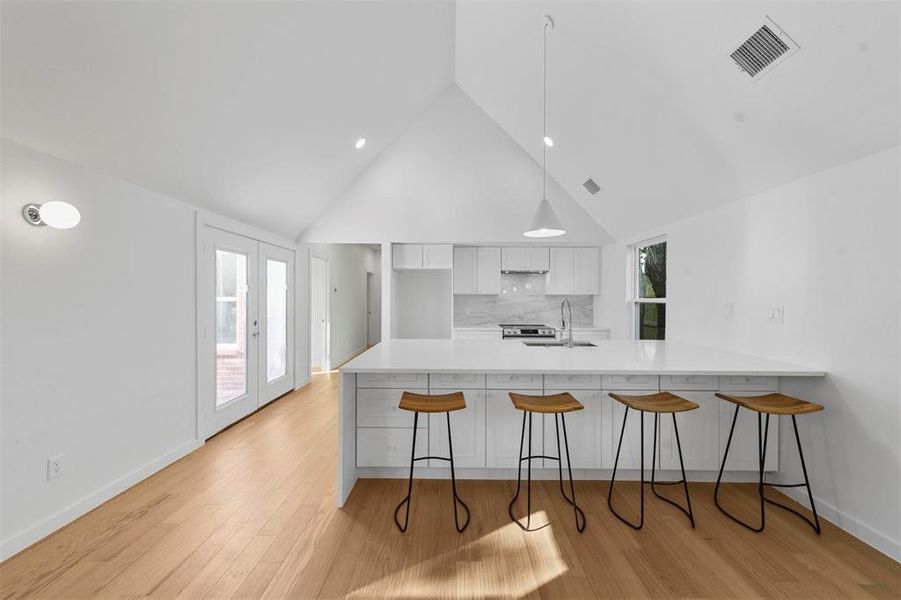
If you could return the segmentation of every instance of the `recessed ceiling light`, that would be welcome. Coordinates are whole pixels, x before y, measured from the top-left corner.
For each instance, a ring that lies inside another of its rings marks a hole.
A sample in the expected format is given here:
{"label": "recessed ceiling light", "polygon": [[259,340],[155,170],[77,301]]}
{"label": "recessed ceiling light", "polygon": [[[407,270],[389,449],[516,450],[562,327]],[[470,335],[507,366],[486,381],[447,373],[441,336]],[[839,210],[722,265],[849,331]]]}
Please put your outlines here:
{"label": "recessed ceiling light", "polygon": [[366,138],[364,137],[360,137],[355,143],[355,148],[358,150],[362,149],[365,146],[366,142]]}
{"label": "recessed ceiling light", "polygon": [[553,147],[554,145],[554,141],[549,136],[545,136],[543,139],[544,144],[548,147]]}

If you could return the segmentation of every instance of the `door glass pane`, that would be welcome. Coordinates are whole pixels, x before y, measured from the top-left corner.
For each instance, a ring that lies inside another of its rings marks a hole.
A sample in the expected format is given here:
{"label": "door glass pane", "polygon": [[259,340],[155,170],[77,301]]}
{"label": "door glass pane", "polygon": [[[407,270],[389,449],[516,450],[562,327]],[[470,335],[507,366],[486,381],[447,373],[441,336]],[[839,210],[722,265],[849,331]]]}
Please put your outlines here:
{"label": "door glass pane", "polygon": [[247,379],[247,288],[246,284],[247,272],[247,257],[243,254],[222,250],[216,250],[216,369],[217,387],[216,404],[219,406],[245,394]]}
{"label": "door glass pane", "polygon": [[666,305],[661,303],[638,303],[638,329],[639,339],[648,340],[665,340],[665,315]]}
{"label": "door glass pane", "polygon": [[267,259],[267,346],[266,350],[267,364],[267,383],[285,375],[287,371],[287,304],[288,280],[287,263],[280,261]]}
{"label": "door glass pane", "polygon": [[640,298],[666,298],[666,242],[659,243],[638,248],[638,294]]}

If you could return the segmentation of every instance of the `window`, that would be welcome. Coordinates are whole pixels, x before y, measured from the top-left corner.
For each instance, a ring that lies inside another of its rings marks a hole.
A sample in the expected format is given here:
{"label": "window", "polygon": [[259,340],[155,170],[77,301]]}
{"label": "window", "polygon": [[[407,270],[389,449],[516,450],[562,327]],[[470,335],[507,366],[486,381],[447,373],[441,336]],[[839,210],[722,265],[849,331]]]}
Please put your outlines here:
{"label": "window", "polygon": [[644,242],[634,246],[634,303],[635,335],[636,339],[665,340],[666,320],[666,263],[667,245],[666,241],[657,239],[649,242]]}

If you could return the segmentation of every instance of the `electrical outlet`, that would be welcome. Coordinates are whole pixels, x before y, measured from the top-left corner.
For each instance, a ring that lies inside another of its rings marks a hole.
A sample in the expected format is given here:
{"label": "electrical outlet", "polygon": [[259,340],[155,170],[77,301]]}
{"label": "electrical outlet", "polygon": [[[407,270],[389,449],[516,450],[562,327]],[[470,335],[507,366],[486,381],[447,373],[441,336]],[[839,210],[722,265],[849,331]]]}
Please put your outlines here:
{"label": "electrical outlet", "polygon": [[767,311],[768,319],[767,319],[769,323],[780,325],[784,323],[784,305],[774,305],[768,307]]}
{"label": "electrical outlet", "polygon": [[47,480],[49,481],[58,478],[64,474],[64,462],[65,454],[60,454],[53,457],[48,458],[47,463]]}

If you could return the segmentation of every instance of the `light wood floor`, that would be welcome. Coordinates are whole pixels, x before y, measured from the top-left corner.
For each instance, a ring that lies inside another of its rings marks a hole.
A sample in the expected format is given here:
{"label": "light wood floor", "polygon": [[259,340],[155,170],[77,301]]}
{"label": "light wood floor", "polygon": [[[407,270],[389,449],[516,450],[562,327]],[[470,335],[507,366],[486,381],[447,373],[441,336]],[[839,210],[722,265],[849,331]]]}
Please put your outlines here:
{"label": "light wood floor", "polygon": [[[534,520],[550,523],[538,532],[525,533],[509,521],[505,508],[513,490],[510,482],[461,481],[459,491],[472,508],[473,522],[461,536],[454,531],[448,482],[422,481],[415,485],[410,527],[406,534],[399,534],[390,517],[407,484],[396,480],[361,480],[344,510],[335,509],[337,374],[321,374],[305,389],[280,400],[211,440],[202,448],[0,565],[0,598],[242,598],[381,597],[404,598],[455,597],[614,598],[901,597],[901,571],[899,565],[826,522],[820,538],[793,516],[771,508],[765,534],[748,533],[715,511],[710,484],[692,485],[697,529],[692,531],[683,515],[662,502],[648,499],[645,529],[636,533],[612,517],[605,504],[606,483],[577,483],[577,493],[589,521],[584,535],[576,534],[571,512],[552,483],[537,484],[533,500]],[[756,507],[753,485],[732,485],[727,498],[751,516]],[[637,485],[626,483],[618,500],[637,509]]]}

